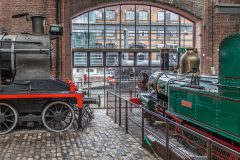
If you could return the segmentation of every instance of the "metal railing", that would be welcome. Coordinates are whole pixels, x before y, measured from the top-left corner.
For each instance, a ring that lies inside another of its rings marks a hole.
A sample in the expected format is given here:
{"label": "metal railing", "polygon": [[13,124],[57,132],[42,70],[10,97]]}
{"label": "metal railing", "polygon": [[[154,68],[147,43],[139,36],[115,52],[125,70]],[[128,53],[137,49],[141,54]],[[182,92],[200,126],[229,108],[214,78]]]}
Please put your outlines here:
{"label": "metal railing", "polygon": [[139,105],[133,103],[126,99],[125,99],[114,93],[107,91],[106,99],[107,105],[107,115],[111,117],[119,126],[125,128],[125,132],[131,135],[145,148],[152,152],[156,157],[160,159],[160,157],[167,160],[172,159],[182,159],[215,160],[240,160],[240,153],[219,143],[184,126],[173,121],[168,119],[162,115],[158,114]]}

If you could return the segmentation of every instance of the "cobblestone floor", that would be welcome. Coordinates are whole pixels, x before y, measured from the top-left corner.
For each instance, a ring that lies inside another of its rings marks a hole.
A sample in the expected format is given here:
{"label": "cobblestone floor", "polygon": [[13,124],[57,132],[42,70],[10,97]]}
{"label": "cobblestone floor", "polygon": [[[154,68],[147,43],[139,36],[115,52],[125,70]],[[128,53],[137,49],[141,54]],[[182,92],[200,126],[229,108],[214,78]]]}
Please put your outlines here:
{"label": "cobblestone floor", "polygon": [[113,121],[105,114],[105,110],[95,110],[95,119],[83,131],[74,129],[70,130],[64,133],[56,133],[50,132],[44,129],[34,130],[16,130],[9,134],[0,136],[0,160],[10,159],[13,160],[31,160],[40,159],[65,160],[70,159],[87,160],[114,160],[116,159],[137,160],[141,159],[146,160],[154,160],[155,158],[151,155],[146,150],[142,148],[140,144],[135,141],[130,135],[126,135],[123,130],[113,123]]}

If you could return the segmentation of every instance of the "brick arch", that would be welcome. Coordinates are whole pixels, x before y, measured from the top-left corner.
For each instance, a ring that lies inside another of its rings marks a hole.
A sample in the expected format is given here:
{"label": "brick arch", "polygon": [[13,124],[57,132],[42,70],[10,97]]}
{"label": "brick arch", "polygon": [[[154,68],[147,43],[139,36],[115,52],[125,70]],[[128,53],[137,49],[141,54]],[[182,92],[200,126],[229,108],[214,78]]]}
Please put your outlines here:
{"label": "brick arch", "polygon": [[61,5],[62,5],[62,16],[61,20],[64,25],[64,34],[61,40],[61,68],[61,79],[71,78],[72,74],[72,63],[71,40],[71,19],[77,16],[86,12],[100,8],[117,5],[124,4],[135,4],[148,5],[160,8],[174,12],[188,19],[196,24],[196,46],[201,54],[201,37],[199,36],[202,31],[201,20],[203,16],[203,12],[204,0],[191,0],[193,1],[185,0],[63,0]]}
{"label": "brick arch", "polygon": [[[135,0],[126,1],[120,0],[101,0],[103,1],[98,1],[94,3],[94,5],[90,3],[84,4],[86,5],[81,5],[79,6],[73,2],[75,4],[72,9],[71,12],[71,17],[73,18],[90,11],[98,9],[105,7],[109,7],[119,5],[130,5],[134,4],[139,5],[146,5],[164,9],[173,12],[182,16],[194,22],[196,22],[202,19],[203,13],[203,3],[201,3],[198,5],[195,4],[193,0],[190,4],[189,0],[182,0],[180,1],[185,1],[185,3],[183,3],[187,5],[180,5],[179,3],[175,3],[173,2],[177,0],[169,0],[165,2],[162,0],[159,1],[153,0],[148,1],[144,0],[137,1]],[[198,1],[198,2],[203,0],[195,0]],[[191,10],[188,8],[193,7]],[[189,5],[189,7],[185,6],[188,5]],[[75,1],[77,0],[72,0]]]}

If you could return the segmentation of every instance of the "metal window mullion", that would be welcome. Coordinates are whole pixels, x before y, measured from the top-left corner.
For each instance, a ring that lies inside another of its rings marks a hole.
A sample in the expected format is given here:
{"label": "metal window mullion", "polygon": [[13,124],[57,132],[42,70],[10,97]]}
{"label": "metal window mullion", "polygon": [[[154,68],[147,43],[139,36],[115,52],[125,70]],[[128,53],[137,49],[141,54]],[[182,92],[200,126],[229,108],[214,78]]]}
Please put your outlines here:
{"label": "metal window mullion", "polygon": [[[105,104],[107,104],[105,103],[106,102],[106,65],[104,65],[103,69],[104,68],[104,103],[103,106],[105,107]],[[106,59],[105,59],[105,62],[106,62]],[[99,107],[101,107],[100,105]],[[106,55],[106,54],[105,54]],[[106,56],[105,57],[106,57]],[[100,100],[101,101],[101,100]]]}
{"label": "metal window mullion", "polygon": [[89,23],[90,19],[90,16],[88,11],[87,15],[88,13],[88,48],[90,48],[90,21]]}
{"label": "metal window mullion", "polygon": [[152,48],[152,44],[151,46],[152,42],[152,37],[151,32],[152,34],[151,30],[152,32],[152,7],[150,6],[149,5],[150,9],[150,13],[149,24],[150,22],[149,28],[150,26],[149,31],[149,37],[150,35],[149,40],[149,44],[150,42],[149,47],[150,48]]}
{"label": "metal window mullion", "polygon": [[164,48],[166,48],[166,10],[164,10]]}
{"label": "metal window mullion", "polygon": [[180,34],[178,34],[179,38],[179,42],[177,43],[179,43],[179,47],[181,47],[181,16],[177,15],[179,16],[179,29],[178,27],[179,31],[178,33]]}
{"label": "metal window mullion", "polygon": [[[139,53],[135,52],[134,53],[134,67],[133,65],[134,71],[134,85],[135,86],[136,86],[136,74],[137,60],[137,54]],[[135,88],[134,86],[134,94],[135,92],[134,96],[135,94],[135,98],[136,96],[136,87]]]}
{"label": "metal window mullion", "polygon": [[135,6],[135,40],[134,44],[135,42],[135,47],[133,48],[136,48],[137,42],[137,15],[136,4]]}
{"label": "metal window mullion", "polygon": [[107,65],[106,59],[107,55],[106,56],[107,53],[106,52],[102,52],[103,56],[103,67],[106,67]]}
{"label": "metal window mullion", "polygon": [[152,60],[152,52],[148,52],[148,66],[151,67],[151,66],[152,62],[151,64]]}
{"label": "metal window mullion", "polygon": [[104,34],[103,32],[104,36],[103,34],[104,38],[104,48],[106,48],[106,8],[104,8],[104,13],[103,11],[104,19]]}
{"label": "metal window mullion", "polygon": [[88,74],[87,72],[88,76],[87,78],[88,92],[88,96],[90,96],[90,75],[89,71],[90,67],[90,52],[87,52],[87,66]]}
{"label": "metal window mullion", "polygon": [[121,85],[122,81],[121,83],[122,79],[122,73],[121,75],[122,71],[122,52],[118,52],[119,56],[119,70],[118,68],[119,72],[119,96],[121,96],[122,88],[121,90]]}
{"label": "metal window mullion", "polygon": [[120,36],[119,38],[120,44],[119,42],[120,47],[118,48],[122,48],[122,30],[121,32],[122,28],[122,5],[120,5],[120,12],[119,10],[120,14],[119,17],[120,15],[119,19],[120,17],[120,22],[119,26],[120,24],[119,28],[119,32]]}
{"label": "metal window mullion", "polygon": [[134,54],[133,58],[134,57],[133,63],[134,61],[133,65],[134,67],[137,66],[137,52],[132,53]]}

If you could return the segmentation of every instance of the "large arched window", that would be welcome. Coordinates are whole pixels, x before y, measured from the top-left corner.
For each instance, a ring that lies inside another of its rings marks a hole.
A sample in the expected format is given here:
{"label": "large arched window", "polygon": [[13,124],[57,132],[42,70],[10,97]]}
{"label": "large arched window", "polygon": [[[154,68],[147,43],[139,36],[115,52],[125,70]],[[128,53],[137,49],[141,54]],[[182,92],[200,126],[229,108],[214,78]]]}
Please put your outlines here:
{"label": "large arched window", "polygon": [[[74,18],[72,21],[72,48],[114,48],[137,48],[148,48],[152,49],[159,48],[168,48],[189,47],[193,47],[194,40],[194,23],[187,19],[177,14],[164,9],[151,6],[143,5],[118,5],[116,6],[106,7],[91,11]],[[143,46],[138,46],[141,44]]]}

